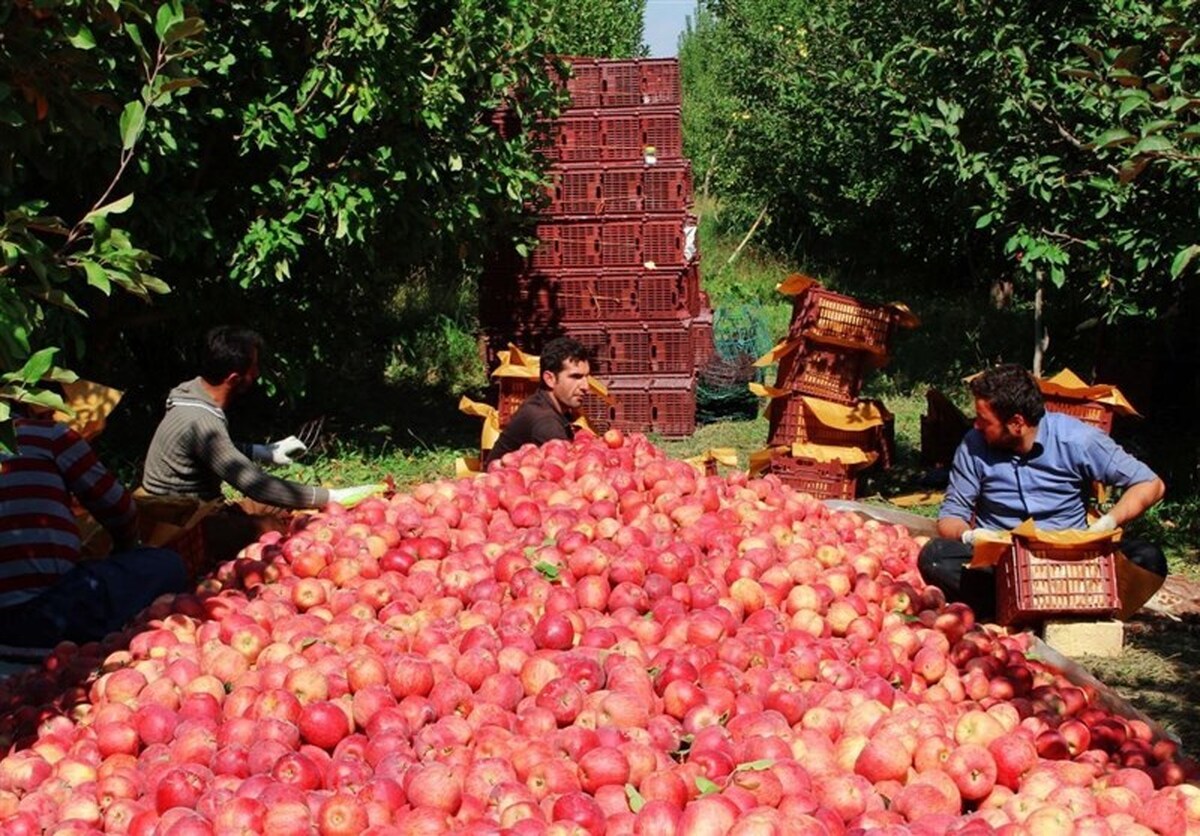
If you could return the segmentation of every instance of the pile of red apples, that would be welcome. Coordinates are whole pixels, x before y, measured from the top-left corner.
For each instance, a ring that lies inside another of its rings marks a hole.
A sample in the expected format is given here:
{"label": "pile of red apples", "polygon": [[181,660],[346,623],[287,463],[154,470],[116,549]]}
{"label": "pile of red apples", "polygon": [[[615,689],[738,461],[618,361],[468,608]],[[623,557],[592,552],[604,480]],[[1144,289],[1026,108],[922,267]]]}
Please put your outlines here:
{"label": "pile of red apples", "polygon": [[477,478],[446,481],[297,519],[287,536],[267,535],[191,593],[158,600],[132,628],[100,645],[59,646],[40,668],[0,683],[0,735],[8,748],[0,767],[0,834],[123,833],[162,836],[205,834],[764,834],[1200,834],[1200,791],[1196,766],[1144,723],[1108,712],[1095,694],[1027,655],[1028,639],[976,624],[972,612],[922,583],[914,566],[920,544],[903,528],[836,512],[770,478],[706,475],[667,457],[643,437],[614,432],[518,450]]}

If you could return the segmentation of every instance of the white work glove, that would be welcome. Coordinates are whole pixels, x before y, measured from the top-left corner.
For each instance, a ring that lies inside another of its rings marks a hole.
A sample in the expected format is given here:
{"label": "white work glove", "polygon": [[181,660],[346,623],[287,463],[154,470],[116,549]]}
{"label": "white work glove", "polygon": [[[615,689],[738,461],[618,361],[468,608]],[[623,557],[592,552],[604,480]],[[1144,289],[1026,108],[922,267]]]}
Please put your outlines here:
{"label": "white work glove", "polygon": [[962,543],[969,546],[973,545],[978,535],[987,530],[978,528],[976,529],[968,529],[963,532],[960,539]]}
{"label": "white work glove", "polygon": [[306,445],[293,435],[282,440],[264,445],[252,445],[252,458],[256,461],[278,465],[285,465],[293,463],[292,457],[308,451]]}
{"label": "white work glove", "polygon": [[385,492],[388,487],[383,483],[329,489],[330,502],[337,503],[345,507],[351,507],[372,496]]}
{"label": "white work glove", "polygon": [[1105,513],[1087,527],[1089,532],[1098,533],[1110,532],[1117,528],[1117,522],[1111,513]]}

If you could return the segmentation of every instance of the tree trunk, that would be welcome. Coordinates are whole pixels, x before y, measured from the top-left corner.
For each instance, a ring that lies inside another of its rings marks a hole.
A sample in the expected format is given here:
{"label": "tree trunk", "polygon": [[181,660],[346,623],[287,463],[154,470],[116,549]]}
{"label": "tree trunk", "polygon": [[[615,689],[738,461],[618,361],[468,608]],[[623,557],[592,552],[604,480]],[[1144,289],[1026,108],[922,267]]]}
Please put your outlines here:
{"label": "tree trunk", "polygon": [[1044,306],[1044,276],[1041,270],[1037,271],[1034,311],[1034,349],[1032,370],[1035,377],[1042,377],[1044,354],[1049,342],[1049,335],[1045,328],[1043,320]]}
{"label": "tree trunk", "polygon": [[765,204],[748,231],[736,248],[727,259],[726,266],[732,264],[750,240],[768,212],[768,205]]}

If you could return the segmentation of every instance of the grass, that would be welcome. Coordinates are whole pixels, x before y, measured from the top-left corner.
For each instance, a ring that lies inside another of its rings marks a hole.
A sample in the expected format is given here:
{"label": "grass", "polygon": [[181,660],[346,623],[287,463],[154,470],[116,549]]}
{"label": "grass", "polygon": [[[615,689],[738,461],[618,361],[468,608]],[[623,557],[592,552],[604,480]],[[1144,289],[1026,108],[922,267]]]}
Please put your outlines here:
{"label": "grass", "polygon": [[1200,663],[1200,624],[1169,622],[1163,619],[1148,619],[1131,622],[1126,628],[1126,644],[1123,654],[1117,658],[1081,657],[1078,661],[1098,678],[1181,740],[1184,751],[1194,755],[1200,752],[1200,717],[1195,710],[1200,701],[1200,679],[1195,675]]}

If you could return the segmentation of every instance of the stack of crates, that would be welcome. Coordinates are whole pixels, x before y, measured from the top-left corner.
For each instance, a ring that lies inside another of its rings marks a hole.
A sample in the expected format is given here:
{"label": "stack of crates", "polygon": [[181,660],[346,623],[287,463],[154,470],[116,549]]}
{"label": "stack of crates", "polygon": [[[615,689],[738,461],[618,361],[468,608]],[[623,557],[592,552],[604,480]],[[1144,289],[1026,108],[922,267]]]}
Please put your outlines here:
{"label": "stack of crates", "polygon": [[565,335],[581,341],[593,355],[593,374],[605,382],[610,394],[608,401],[589,394],[582,409],[597,432],[609,427],[683,437],[694,431],[696,369],[712,352],[712,312],[700,294],[691,166],[682,154],[679,67],[677,59],[612,60],[571,58],[571,75],[564,82],[572,104],[559,118],[541,126],[550,181],[535,223],[538,244],[526,258],[511,256],[493,260],[480,283],[481,316],[490,357],[510,343],[537,354],[549,339]]}
{"label": "stack of crates", "polygon": [[[837,462],[820,462],[798,459],[789,452],[792,445],[805,443],[833,447],[855,448],[877,456],[877,461],[885,468],[890,466],[894,457],[894,417],[880,401],[860,399],[860,392],[867,373],[886,361],[900,319],[893,306],[869,305],[815,284],[795,296],[788,338],[796,347],[780,359],[775,388],[784,392],[772,399],[766,412],[769,420],[768,446],[778,451],[765,471],[820,498],[854,498],[857,480],[854,468]],[[882,424],[858,431],[827,426],[818,420],[806,399],[825,401],[882,415]]]}

